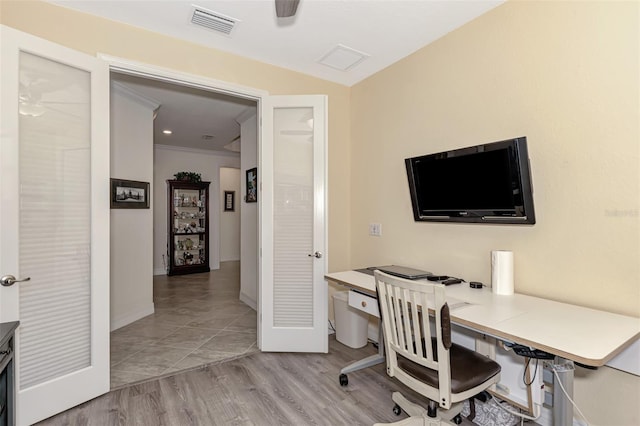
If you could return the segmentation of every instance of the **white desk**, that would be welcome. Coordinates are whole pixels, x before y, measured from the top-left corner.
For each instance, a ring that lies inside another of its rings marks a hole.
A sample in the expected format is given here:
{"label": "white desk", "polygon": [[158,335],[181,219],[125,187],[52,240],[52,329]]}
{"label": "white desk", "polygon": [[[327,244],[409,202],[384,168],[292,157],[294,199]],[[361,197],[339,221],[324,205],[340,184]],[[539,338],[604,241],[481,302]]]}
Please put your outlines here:
{"label": "white desk", "polygon": [[[446,295],[451,311],[451,321],[456,324],[507,341],[526,345],[556,355],[557,357],[593,367],[601,367],[640,337],[640,319],[520,294],[508,296],[494,295],[489,288],[479,289],[471,289],[467,283],[446,286]],[[375,280],[373,276],[355,271],[345,271],[327,274],[325,279],[366,294],[376,297]],[[557,415],[565,418],[572,417],[573,413],[572,407],[556,407],[554,391],[554,420],[557,425],[565,422],[557,420],[556,411],[564,409],[564,413]],[[573,370],[567,382],[571,387],[573,383]]]}

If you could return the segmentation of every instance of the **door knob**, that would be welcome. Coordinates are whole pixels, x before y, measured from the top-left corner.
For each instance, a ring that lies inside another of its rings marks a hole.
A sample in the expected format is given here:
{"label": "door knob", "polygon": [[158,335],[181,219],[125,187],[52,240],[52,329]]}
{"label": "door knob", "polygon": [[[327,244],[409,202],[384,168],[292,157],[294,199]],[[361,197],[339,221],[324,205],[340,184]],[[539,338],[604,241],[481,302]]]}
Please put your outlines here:
{"label": "door knob", "polygon": [[27,277],[23,279],[17,279],[12,275],[6,275],[0,278],[0,283],[1,285],[6,287],[11,286],[15,283],[18,282],[22,282],[29,281],[31,277]]}
{"label": "door knob", "polygon": [[317,251],[313,254],[308,254],[308,257],[322,258],[322,253]]}

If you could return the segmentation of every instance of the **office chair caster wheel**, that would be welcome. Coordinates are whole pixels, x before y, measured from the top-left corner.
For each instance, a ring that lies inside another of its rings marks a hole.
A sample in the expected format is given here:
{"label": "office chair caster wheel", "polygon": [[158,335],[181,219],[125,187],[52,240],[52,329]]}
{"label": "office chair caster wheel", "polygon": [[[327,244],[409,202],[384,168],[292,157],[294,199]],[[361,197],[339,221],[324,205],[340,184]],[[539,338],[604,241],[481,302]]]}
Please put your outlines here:
{"label": "office chair caster wheel", "polygon": [[401,407],[397,404],[395,404],[393,408],[393,413],[398,416],[402,413],[402,411]]}
{"label": "office chair caster wheel", "polygon": [[340,374],[339,378],[339,382],[342,387],[347,386],[348,384],[348,378],[346,374]]}
{"label": "office chair caster wheel", "polygon": [[462,422],[462,418],[460,414],[459,414],[452,418],[452,421],[457,425],[461,424]]}

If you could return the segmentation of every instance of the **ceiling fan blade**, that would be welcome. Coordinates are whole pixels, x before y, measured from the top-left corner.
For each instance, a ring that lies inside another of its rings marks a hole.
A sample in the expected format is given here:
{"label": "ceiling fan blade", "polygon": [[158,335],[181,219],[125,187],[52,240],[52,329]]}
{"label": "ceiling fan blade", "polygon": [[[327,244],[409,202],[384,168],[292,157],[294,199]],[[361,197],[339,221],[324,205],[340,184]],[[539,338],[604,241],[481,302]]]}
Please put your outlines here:
{"label": "ceiling fan blade", "polygon": [[276,13],[277,17],[281,18],[286,17],[291,17],[295,15],[297,10],[298,5],[300,0],[275,0]]}

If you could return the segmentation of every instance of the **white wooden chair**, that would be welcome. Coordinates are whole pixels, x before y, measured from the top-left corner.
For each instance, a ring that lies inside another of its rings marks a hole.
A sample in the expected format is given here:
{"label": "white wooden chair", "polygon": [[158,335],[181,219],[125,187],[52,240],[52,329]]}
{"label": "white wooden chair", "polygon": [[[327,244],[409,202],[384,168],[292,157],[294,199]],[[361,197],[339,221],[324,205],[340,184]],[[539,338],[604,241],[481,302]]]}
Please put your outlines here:
{"label": "white wooden chair", "polygon": [[[402,408],[411,418],[393,424],[401,425],[415,424],[426,425],[439,424],[453,419],[457,424],[461,420],[459,414],[464,400],[471,398],[499,381],[500,366],[495,362],[476,352],[452,343],[449,310],[445,300],[445,285],[423,281],[411,281],[375,271],[375,277],[383,329],[388,374],[428,399],[428,409],[410,402],[399,392],[392,393],[392,399],[396,404],[393,411],[399,415]],[[427,307],[431,315],[427,315]]]}

